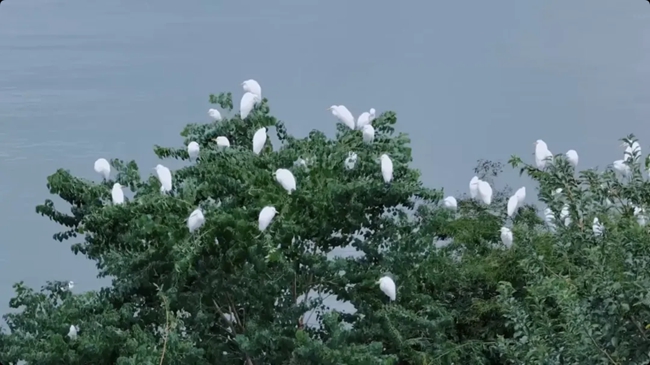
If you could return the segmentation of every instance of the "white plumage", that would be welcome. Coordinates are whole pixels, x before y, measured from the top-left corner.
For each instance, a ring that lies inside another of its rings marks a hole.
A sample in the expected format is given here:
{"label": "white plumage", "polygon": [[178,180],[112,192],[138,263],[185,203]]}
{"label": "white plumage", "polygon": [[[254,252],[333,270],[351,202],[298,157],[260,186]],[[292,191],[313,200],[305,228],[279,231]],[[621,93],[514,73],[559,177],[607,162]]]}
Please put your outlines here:
{"label": "white plumage", "polygon": [[513,234],[511,230],[509,228],[505,227],[501,227],[500,232],[500,237],[503,244],[508,249],[512,247],[513,243]]}
{"label": "white plumage", "polygon": [[253,152],[257,155],[259,155],[263,148],[265,144],[267,137],[266,131],[267,133],[266,127],[262,127],[256,131],[253,137]]}
{"label": "white plumage", "polygon": [[603,234],[604,226],[600,223],[598,218],[596,216],[593,221],[592,228],[592,230],[595,236],[600,236]]}
{"label": "white plumage", "polygon": [[349,151],[348,156],[344,162],[345,168],[349,170],[353,169],[355,167],[358,157],[356,153],[354,152],[350,152]]}
{"label": "white plumage", "polygon": [[255,105],[260,99],[256,94],[250,92],[246,92],[242,97],[240,104],[240,116],[242,120],[247,118],[250,113],[253,109]]}
{"label": "white plumage", "polygon": [[547,206],[544,211],[544,218],[547,225],[551,231],[554,231],[556,227],[554,220],[555,220],[554,212],[549,208]]}
{"label": "white plumage", "polygon": [[553,156],[548,148],[546,143],[542,140],[537,140],[535,143],[535,159],[536,165],[538,169],[544,169],[549,161]]}
{"label": "white plumage", "polygon": [[507,213],[508,217],[512,217],[518,206],[519,202],[519,200],[516,194],[513,194],[509,199],[507,203]]}
{"label": "white plumage", "polygon": [[362,127],[362,131],[363,141],[366,143],[371,143],[374,141],[375,135],[375,131],[373,126],[369,124],[367,124]]}
{"label": "white plumage", "polygon": [[222,117],[220,113],[217,109],[209,109],[208,111],[208,115],[216,121],[221,121],[222,119]]}
{"label": "white plumage", "polygon": [[223,148],[230,147],[230,143],[227,137],[223,136],[219,136],[213,141],[215,141],[218,147]]}
{"label": "white plumage", "polygon": [[626,164],[624,160],[617,160],[613,162],[613,168],[624,176],[628,176],[631,171],[629,166]]}
{"label": "white plumage", "polygon": [[381,170],[383,178],[385,182],[385,183],[389,183],[392,181],[393,177],[393,164],[390,158],[387,154],[383,154],[381,157]]}
{"label": "white plumage", "polygon": [[73,340],[77,339],[78,335],[79,327],[74,325],[71,325],[69,329],[68,336],[71,340]]}
{"label": "white plumage", "polygon": [[371,108],[369,111],[369,123],[372,123],[376,118],[376,112],[374,108]]}
{"label": "white plumage", "polygon": [[566,157],[569,163],[575,168],[577,167],[579,161],[579,157],[576,151],[574,150],[570,150],[566,152]]}
{"label": "white plumage", "polygon": [[124,194],[122,189],[125,188],[119,183],[115,183],[113,186],[111,193],[113,204],[120,204],[124,203]]}
{"label": "white plumage", "polygon": [[353,116],[349,110],[343,105],[333,105],[327,110],[331,110],[333,115],[338,118],[338,120],[345,124],[349,129],[355,129],[355,121]]}
{"label": "white plumage", "polygon": [[479,180],[478,185],[478,195],[482,202],[487,205],[490,205],[492,200],[492,196],[493,192],[491,187],[488,182],[481,180]]}
{"label": "white plumage", "polygon": [[94,170],[99,174],[105,179],[108,180],[110,176],[110,174],[111,168],[109,163],[106,159],[102,158],[100,158],[94,162]]}
{"label": "white plumage", "polygon": [[386,276],[379,278],[378,282],[380,290],[387,296],[389,297],[391,301],[395,301],[396,299],[396,286],[394,282],[390,277]]}
{"label": "white plumage", "polygon": [[622,143],[625,147],[624,158],[625,161],[629,160],[637,161],[634,159],[635,153],[637,156],[637,160],[639,156],[640,158],[641,152],[641,147],[638,141],[634,141],[631,146],[627,143]]}
{"label": "white plumage", "polygon": [[362,130],[364,126],[370,124],[370,113],[366,112],[362,112],[357,119],[356,128],[360,130]]}
{"label": "white plumage", "polygon": [[192,233],[202,227],[205,222],[205,218],[200,208],[197,208],[191,213],[187,220],[187,225],[190,233]]}
{"label": "white plumage", "polygon": [[276,170],[274,174],[276,181],[290,194],[296,190],[296,181],[294,176],[290,170],[282,168]]}
{"label": "white plumage", "polygon": [[474,199],[478,196],[478,183],[480,179],[476,176],[474,176],[470,181],[469,185],[470,193],[471,198]]}
{"label": "white plumage", "polygon": [[261,211],[259,215],[258,224],[258,226],[260,231],[265,231],[277,213],[277,210],[272,206],[265,206]]}
{"label": "white plumage", "polygon": [[245,80],[242,84],[243,89],[245,92],[249,92],[255,95],[259,98],[260,102],[262,99],[262,92],[260,84],[255,80],[254,79]]}
{"label": "white plumage", "polygon": [[572,221],[570,217],[569,205],[564,205],[560,213],[559,219],[562,221],[563,221],[564,225],[566,226],[570,225]]}
{"label": "white plumage", "polygon": [[456,210],[457,208],[457,200],[452,196],[447,196],[443,201],[445,208],[452,210]]}
{"label": "white plumage", "polygon": [[161,192],[165,193],[172,191],[172,178],[171,171],[166,167],[160,164],[158,164],[155,168],[158,178],[161,183]]}
{"label": "white plumage", "polygon": [[196,160],[199,155],[200,149],[200,147],[198,143],[194,141],[193,141],[188,144],[187,149],[190,161]]}
{"label": "white plumage", "polygon": [[518,206],[522,206],[524,201],[526,197],[526,188],[524,187],[520,187],[515,193],[518,199]]}

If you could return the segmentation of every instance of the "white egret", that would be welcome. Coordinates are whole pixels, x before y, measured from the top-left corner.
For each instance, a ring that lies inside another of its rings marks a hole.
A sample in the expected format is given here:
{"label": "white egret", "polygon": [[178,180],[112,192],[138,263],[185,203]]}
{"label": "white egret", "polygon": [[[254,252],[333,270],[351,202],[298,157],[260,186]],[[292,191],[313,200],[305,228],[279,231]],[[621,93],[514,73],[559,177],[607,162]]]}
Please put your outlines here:
{"label": "white egret", "polygon": [[370,114],[367,112],[362,112],[357,119],[356,128],[360,130],[362,130],[364,126],[370,124],[370,118],[369,120]]}
{"label": "white egret", "polygon": [[630,167],[626,164],[624,160],[617,160],[613,162],[613,168],[620,173],[625,177],[627,177],[631,171]]}
{"label": "white egret", "polygon": [[479,179],[478,186],[478,195],[482,202],[487,205],[490,205],[492,200],[492,196],[493,192],[491,187],[488,182],[480,180]]}
{"label": "white egret", "polygon": [[505,227],[501,227],[500,230],[500,237],[502,242],[505,247],[509,249],[512,247],[513,243],[513,234],[512,232],[509,228]]}
{"label": "white egret", "polygon": [[560,220],[563,221],[564,225],[566,226],[570,225],[572,221],[570,217],[569,207],[568,205],[564,205],[560,213]]}
{"label": "white egret", "polygon": [[371,108],[369,111],[369,123],[372,123],[376,118],[376,112],[374,108]]}
{"label": "white egret", "polygon": [[247,118],[250,113],[253,109],[255,105],[259,100],[259,98],[257,95],[250,92],[246,92],[242,97],[240,104],[240,116],[242,120]]}
{"label": "white egret", "polygon": [[116,205],[125,203],[124,202],[124,194],[122,189],[124,189],[124,185],[123,187],[120,183],[115,183],[113,186],[111,193],[113,204],[117,204]]}
{"label": "white egret", "polygon": [[190,233],[192,233],[202,227],[205,222],[205,218],[201,209],[197,208],[190,214],[187,220],[187,225]]}
{"label": "white egret", "polygon": [[538,169],[544,169],[546,165],[549,161],[548,159],[553,157],[553,155],[548,148],[546,143],[542,139],[535,141],[535,159],[536,165]]}
{"label": "white egret", "polygon": [[639,156],[640,158],[641,152],[641,147],[638,141],[634,141],[631,146],[627,143],[625,142],[621,145],[625,147],[624,158],[625,162],[629,159],[636,161],[633,156],[637,155],[637,160]]}
{"label": "white egret", "polygon": [[380,160],[381,158],[381,170],[383,178],[385,182],[385,183],[389,183],[392,181],[393,177],[393,164],[390,158],[387,154],[382,154]]}
{"label": "white egret", "polygon": [[172,191],[172,178],[171,171],[166,167],[160,164],[158,164],[155,168],[158,178],[161,183],[161,192],[165,193]]}
{"label": "white egret", "polygon": [[637,219],[638,224],[642,226],[645,226],[647,223],[647,217],[645,214],[645,209],[637,207],[634,207],[634,215]]}
{"label": "white egret", "polygon": [[267,133],[266,135],[267,130],[264,126],[256,131],[253,137],[253,152],[257,155],[259,155],[265,144],[267,137]]}
{"label": "white egret", "polygon": [[68,290],[72,290],[74,287],[74,283],[73,281],[69,281],[68,284]]}
{"label": "white egret", "polygon": [[452,196],[447,196],[443,201],[445,208],[452,210],[456,210],[457,208],[457,200]]}
{"label": "white egret", "polygon": [[261,211],[259,215],[258,224],[259,230],[262,231],[266,230],[277,213],[277,211],[275,207],[271,206],[265,206]]}
{"label": "white egret", "polygon": [[276,181],[290,194],[296,190],[296,181],[294,176],[290,170],[282,168],[276,170],[274,174]]}
{"label": "white egret", "polygon": [[507,213],[508,217],[512,217],[518,207],[519,201],[517,194],[513,194],[508,200],[507,205]]}
{"label": "white egret", "polygon": [[363,140],[366,143],[371,143],[374,141],[375,135],[375,131],[373,126],[369,124],[363,126],[362,130],[362,134]]}
{"label": "white egret", "polygon": [[196,160],[198,156],[200,151],[200,147],[198,143],[194,141],[193,141],[188,144],[187,149],[189,156],[190,161],[195,160]]}
{"label": "white egret", "polygon": [[222,119],[222,117],[220,113],[217,109],[209,109],[208,111],[208,115],[216,121],[221,121]]}
{"label": "white egret", "polygon": [[555,227],[554,219],[555,219],[553,211],[549,208],[547,206],[544,211],[544,218],[547,225],[552,231],[554,230],[556,226]]}
{"label": "white egret", "polygon": [[470,191],[470,195],[472,199],[476,198],[478,195],[478,183],[480,179],[479,180],[478,176],[474,176],[470,181],[469,186]]}
{"label": "white egret", "polygon": [[212,140],[215,141],[218,147],[223,148],[230,147],[230,143],[227,137],[223,136],[219,136],[215,139]]}
{"label": "white egret", "polygon": [[111,168],[109,163],[106,159],[102,158],[100,158],[95,161],[94,166],[94,170],[104,178],[104,179],[108,180],[110,176],[110,174]]}
{"label": "white egret", "polygon": [[357,155],[355,152],[349,152],[347,157],[344,163],[346,169],[350,170],[354,168],[356,164],[358,156]]}
{"label": "white egret", "polygon": [[562,193],[563,191],[563,189],[561,188],[557,188],[557,190],[556,188],[552,194],[552,196],[555,196]]}
{"label": "white egret", "polygon": [[74,325],[71,325],[69,329],[68,336],[71,340],[73,340],[77,339],[78,335],[79,327]]}
{"label": "white egret", "polygon": [[596,216],[593,221],[592,228],[592,230],[595,236],[600,236],[603,234],[604,226],[600,223],[598,218]]}
{"label": "white egret", "polygon": [[245,81],[240,85],[244,88],[242,89],[246,92],[249,92],[255,95],[259,98],[260,102],[262,99],[262,93],[260,84],[255,80],[254,79],[250,79]]}
{"label": "white egret", "polygon": [[518,199],[518,206],[522,206],[524,201],[526,197],[526,188],[524,187],[520,187],[515,193]]}
{"label": "white egret", "polygon": [[337,117],[341,122],[351,129],[355,129],[355,121],[353,116],[349,110],[343,105],[333,105],[327,110],[331,110],[333,115]]}
{"label": "white egret", "polygon": [[387,296],[389,297],[391,301],[395,301],[396,299],[396,287],[395,283],[392,278],[391,278],[387,276],[382,276],[377,282],[379,285],[380,290]]}
{"label": "white egret", "polygon": [[569,163],[575,168],[577,167],[579,159],[579,157],[576,151],[574,150],[570,150],[566,152],[566,157]]}

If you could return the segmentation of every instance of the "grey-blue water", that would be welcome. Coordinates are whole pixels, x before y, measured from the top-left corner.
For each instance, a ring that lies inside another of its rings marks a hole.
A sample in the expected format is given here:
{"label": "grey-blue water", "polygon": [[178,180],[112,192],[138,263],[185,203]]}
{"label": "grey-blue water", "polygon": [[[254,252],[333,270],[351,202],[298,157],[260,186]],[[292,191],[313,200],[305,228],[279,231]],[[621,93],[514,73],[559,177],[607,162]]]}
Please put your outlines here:
{"label": "grey-blue water", "polygon": [[[355,115],[370,108],[397,110],[401,130],[411,134],[415,157],[414,166],[421,169],[426,185],[444,187],[451,194],[466,191],[476,158],[506,160],[513,152],[529,159],[535,139],[545,139],[554,153],[574,148],[580,153],[582,166],[605,165],[623,155],[615,139],[630,132],[649,138],[650,32],[650,8],[643,0],[445,1],[352,1],[330,0],[239,1],[199,0],[176,1],[4,0],[0,6],[0,207],[2,231],[0,246],[0,312],[6,311],[12,283],[22,279],[36,288],[49,279],[76,281],[79,292],[99,287],[94,264],[69,252],[69,244],[51,240],[58,227],[35,214],[34,207],[48,197],[45,178],[60,166],[86,178],[96,178],[92,165],[97,157],[135,159],[145,168],[156,165],[152,144],[181,145],[178,133],[187,122],[207,122],[208,93],[233,90],[237,99],[241,96],[240,82],[251,77],[259,80],[275,114],[286,121],[290,131],[302,137],[314,127],[333,134],[336,120],[324,109],[333,104],[346,104]],[[504,178],[513,185],[530,184],[511,173]]]}

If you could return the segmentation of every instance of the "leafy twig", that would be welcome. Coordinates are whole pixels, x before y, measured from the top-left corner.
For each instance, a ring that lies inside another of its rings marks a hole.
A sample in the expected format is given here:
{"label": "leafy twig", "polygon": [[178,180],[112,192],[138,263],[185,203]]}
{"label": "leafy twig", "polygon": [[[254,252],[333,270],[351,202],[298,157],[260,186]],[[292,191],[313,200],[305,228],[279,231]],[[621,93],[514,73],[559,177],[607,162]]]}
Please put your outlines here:
{"label": "leafy twig", "polygon": [[166,317],[166,321],[164,337],[163,347],[161,356],[159,364],[162,365],[164,360],[169,334],[169,310],[167,301],[165,297],[161,296],[162,299],[164,304]]}

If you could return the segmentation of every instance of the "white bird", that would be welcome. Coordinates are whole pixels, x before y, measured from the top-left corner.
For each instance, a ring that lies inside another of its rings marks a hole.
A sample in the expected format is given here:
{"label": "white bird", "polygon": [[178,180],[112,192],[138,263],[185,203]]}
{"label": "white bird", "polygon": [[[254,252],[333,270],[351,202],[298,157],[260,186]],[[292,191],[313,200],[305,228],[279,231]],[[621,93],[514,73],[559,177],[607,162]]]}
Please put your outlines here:
{"label": "white bird", "polygon": [[395,301],[396,299],[396,287],[395,283],[391,278],[387,276],[382,276],[377,282],[379,285],[380,290],[387,296],[389,297],[391,301]]}
{"label": "white bird", "polygon": [[350,170],[354,168],[356,164],[358,156],[357,155],[355,152],[350,152],[349,151],[348,156],[344,162],[345,166],[346,169]]}
{"label": "white bird", "polygon": [[517,194],[513,194],[509,199],[507,203],[507,213],[508,217],[512,217],[518,207],[519,201]]}
{"label": "white bird", "polygon": [[574,150],[570,150],[566,152],[566,157],[569,163],[575,168],[577,167],[579,159],[579,157],[576,151]]}
{"label": "white bird", "polygon": [[457,208],[457,200],[452,196],[447,196],[443,201],[445,208],[452,210],[456,210]]}
{"label": "white bird", "polygon": [[69,281],[68,284],[68,290],[72,290],[74,287],[74,283],[73,281]]}
{"label": "white bird", "polygon": [[375,112],[376,114],[376,112],[374,108],[371,108],[369,111],[369,123],[372,123],[376,118]]}
{"label": "white bird", "polygon": [[596,216],[593,221],[592,228],[592,230],[595,236],[600,236],[603,234],[604,226],[600,223],[598,218]]}
{"label": "white bird", "polygon": [[202,227],[205,222],[205,218],[200,208],[197,208],[190,214],[187,220],[187,225],[190,233],[192,233],[198,229]]}
{"label": "white bird", "polygon": [[563,191],[563,189],[561,188],[557,188],[557,190],[556,188],[552,194],[552,196],[555,196],[562,193]]}
{"label": "white bird", "polygon": [[554,218],[555,218],[554,215],[553,211],[549,208],[547,206],[544,211],[544,218],[547,225],[552,231],[554,230],[556,226],[555,227]]}
{"label": "white bird", "polygon": [[512,247],[513,243],[513,234],[511,230],[509,228],[505,227],[501,227],[500,232],[500,237],[502,242],[505,247],[509,249]]}
{"label": "white bird", "polygon": [[535,143],[535,159],[536,165],[538,169],[544,169],[546,165],[549,161],[549,158],[553,158],[553,155],[548,148],[546,143],[542,140],[537,140]]}
{"label": "white bird", "polygon": [[222,117],[220,113],[217,109],[209,109],[208,111],[208,115],[216,121],[221,121],[222,119]]}
{"label": "white bird", "polygon": [[634,215],[637,219],[638,224],[642,226],[645,226],[647,223],[647,218],[645,214],[645,209],[637,207],[635,207],[634,210]]}
{"label": "white bird", "polygon": [[158,178],[161,183],[161,192],[165,193],[172,191],[172,178],[171,171],[166,167],[160,164],[158,164],[155,168]]}
{"label": "white bird", "polygon": [[373,126],[369,124],[363,126],[362,130],[362,134],[363,140],[366,143],[371,143],[374,141],[375,135],[375,131]]}
{"label": "white bird", "polygon": [[569,207],[568,205],[564,205],[560,213],[560,220],[562,220],[565,226],[566,226],[570,225],[572,221],[570,217]]}
{"label": "white bird", "polygon": [[640,158],[641,152],[641,147],[638,141],[634,141],[631,146],[628,143],[624,142],[621,146],[625,146],[624,159],[626,162],[628,159],[632,159],[636,161],[634,158],[635,154],[637,155],[637,160],[639,156]]}
{"label": "white bird", "polygon": [[364,126],[370,124],[370,113],[366,112],[362,112],[357,119],[356,128],[360,130],[362,130]]}
{"label": "white bird", "polygon": [[385,182],[385,183],[389,183],[392,181],[393,177],[393,164],[390,158],[387,154],[383,154],[382,156],[381,154],[381,170],[383,178]]}
{"label": "white bird", "polygon": [[518,206],[522,206],[524,201],[526,197],[526,188],[524,187],[520,187],[515,193],[518,199]]}
{"label": "white bird", "polygon": [[472,199],[476,198],[478,195],[478,184],[480,180],[477,176],[475,176],[470,180],[469,187],[470,191],[470,195]]}
{"label": "white bird", "polygon": [[277,182],[290,194],[296,190],[296,181],[294,176],[290,170],[282,168],[275,170],[274,175]]}
{"label": "white bird", "polygon": [[215,139],[212,140],[215,141],[218,147],[223,148],[230,147],[230,143],[227,137],[223,136],[219,136]]}
{"label": "white bird", "polygon": [[630,167],[626,164],[624,160],[617,160],[613,162],[613,168],[624,176],[628,176],[630,172]]}
{"label": "white bird", "polygon": [[259,215],[258,224],[259,230],[262,231],[266,230],[266,229],[269,225],[277,213],[277,211],[274,207],[270,206],[265,206],[261,211]]}
{"label": "white bird", "polygon": [[246,92],[242,97],[240,104],[240,116],[242,120],[247,118],[250,113],[253,109],[255,105],[259,100],[259,97],[255,94],[250,92]]}
{"label": "white bird", "polygon": [[111,168],[109,163],[106,159],[102,158],[100,158],[94,162],[94,170],[99,174],[105,179],[108,180],[110,176],[110,174]]}
{"label": "white bird", "polygon": [[480,180],[479,179],[478,186],[478,195],[482,202],[487,205],[490,205],[492,200],[492,196],[493,192],[491,186],[487,182]]}
{"label": "white bird", "polygon": [[260,84],[255,80],[254,79],[250,79],[245,81],[240,85],[242,86],[244,91],[246,92],[250,92],[258,97],[261,102],[262,98],[262,93]]}
{"label": "white bird", "polygon": [[349,110],[343,105],[333,105],[327,109],[331,110],[333,115],[337,117],[341,122],[351,129],[355,129],[355,121],[353,116]]}
{"label": "white bird", "polygon": [[124,194],[122,189],[124,189],[124,185],[123,187],[120,183],[115,183],[113,186],[111,193],[113,204],[123,204],[124,202]]}
{"label": "white bird", "polygon": [[256,131],[253,137],[253,152],[257,155],[259,155],[263,148],[265,144],[267,137],[267,133],[266,135],[267,130],[264,126]]}
{"label": "white bird", "polygon": [[193,141],[188,144],[187,149],[189,156],[190,161],[195,160],[196,160],[198,156],[200,151],[200,147],[198,143],[194,141]]}
{"label": "white bird", "polygon": [[73,340],[77,339],[78,335],[79,327],[74,325],[71,325],[69,329],[68,336],[71,340]]}

